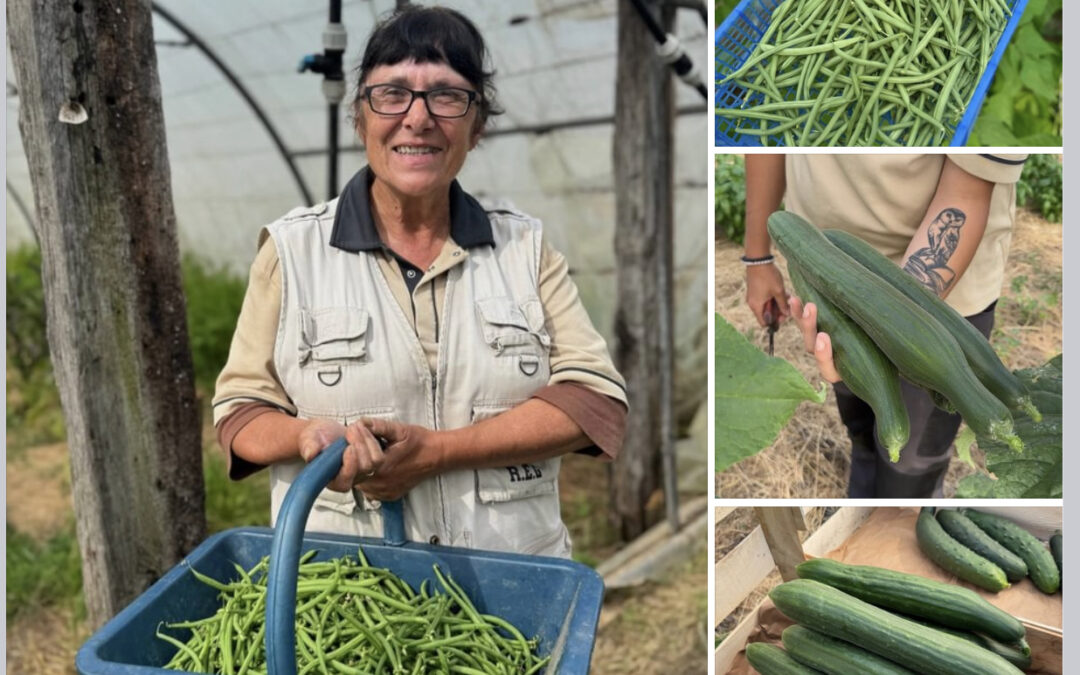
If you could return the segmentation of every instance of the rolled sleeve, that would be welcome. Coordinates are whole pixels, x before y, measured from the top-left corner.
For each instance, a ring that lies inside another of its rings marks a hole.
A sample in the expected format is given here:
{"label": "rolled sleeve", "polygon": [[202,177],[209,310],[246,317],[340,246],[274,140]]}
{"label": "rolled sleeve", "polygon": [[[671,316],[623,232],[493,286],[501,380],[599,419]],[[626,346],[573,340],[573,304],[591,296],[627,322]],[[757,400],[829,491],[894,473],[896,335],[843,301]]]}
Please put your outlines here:
{"label": "rolled sleeve", "polygon": [[960,168],[971,175],[986,181],[998,184],[1013,184],[1019,181],[1023,168],[1028,156],[1024,154],[952,154],[948,155],[949,159]]}
{"label": "rolled sleeve", "polygon": [[565,257],[550,247],[545,240],[541,251],[539,290],[546,317],[545,327],[551,338],[550,365],[551,373],[549,384],[568,382],[577,383],[627,405],[625,381],[615,368],[604,339],[595,328],[580,299],[577,288],[569,276],[569,269]]}
{"label": "rolled sleeve", "polygon": [[217,380],[213,402],[214,424],[218,425],[241,405],[252,403],[266,404],[289,414],[296,415],[296,410],[278,378],[274,364],[274,352],[281,307],[281,287],[279,257],[272,240],[264,240],[251,267],[248,285],[226,363]]}

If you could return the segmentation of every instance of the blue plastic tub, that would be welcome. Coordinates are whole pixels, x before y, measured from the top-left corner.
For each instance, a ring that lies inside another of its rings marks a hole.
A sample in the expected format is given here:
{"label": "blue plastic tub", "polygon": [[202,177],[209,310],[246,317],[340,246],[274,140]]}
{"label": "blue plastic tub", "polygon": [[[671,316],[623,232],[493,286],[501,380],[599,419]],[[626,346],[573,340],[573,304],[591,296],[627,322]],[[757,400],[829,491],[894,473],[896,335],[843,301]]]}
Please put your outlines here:
{"label": "blue plastic tub", "polygon": [[[717,29],[715,37],[715,69],[716,83],[739,67],[751,54],[769,25],[773,12],[785,0],[742,0],[732,13],[726,17]],[[950,146],[962,146],[966,143],[1004,52],[1021,19],[1028,0],[1010,0],[1012,14],[979,82],[969,104],[950,141]],[[725,119],[715,115],[714,128],[715,146],[741,146],[784,145],[783,138],[778,136],[766,136],[768,143],[763,143],[763,137],[741,134],[739,125],[746,121],[742,119]],[[734,82],[715,86],[715,106],[725,107],[740,100]]]}
{"label": "blue plastic tub", "polygon": [[[388,540],[308,533],[291,543],[287,512],[301,512],[300,525],[306,520],[314,494],[296,509],[290,509],[292,492],[302,483],[299,479],[292,487],[278,519],[278,528],[236,528],[212,536],[97,632],[80,649],[75,659],[79,675],[140,675],[176,673],[160,667],[171,659],[176,649],[154,635],[159,625],[211,616],[218,608],[217,592],[193,576],[189,567],[218,580],[237,578],[234,562],[248,570],[265,556],[271,556],[271,576],[268,581],[267,636],[278,633],[278,646],[268,645],[268,660],[291,653],[292,617],[295,607],[296,558],[303,552],[318,550],[316,561],[355,555],[359,545],[372,565],[390,569],[416,589],[426,578],[438,589],[433,564],[458,582],[480,612],[502,616],[529,637],[539,637],[539,654],[552,657],[545,673],[587,674],[603,596],[603,581],[593,569],[570,560],[411,543],[395,544]],[[285,590],[275,593],[275,565],[281,559],[278,576],[290,576],[292,596],[288,594],[288,584],[277,584]],[[287,607],[272,607],[275,597],[284,597]],[[190,632],[177,630],[170,633],[185,641]],[[302,472],[301,478],[317,465],[319,457]]]}

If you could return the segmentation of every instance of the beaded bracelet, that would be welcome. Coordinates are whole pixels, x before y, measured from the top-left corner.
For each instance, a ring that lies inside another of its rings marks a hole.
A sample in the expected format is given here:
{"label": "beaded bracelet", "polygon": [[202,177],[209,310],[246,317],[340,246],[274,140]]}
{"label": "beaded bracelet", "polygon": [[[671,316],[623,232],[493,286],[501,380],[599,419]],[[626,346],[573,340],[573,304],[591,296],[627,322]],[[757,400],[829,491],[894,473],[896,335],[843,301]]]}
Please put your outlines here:
{"label": "beaded bracelet", "polygon": [[769,255],[758,258],[751,258],[744,255],[739,260],[746,266],[753,266],[769,264],[773,263],[775,259],[773,255]]}

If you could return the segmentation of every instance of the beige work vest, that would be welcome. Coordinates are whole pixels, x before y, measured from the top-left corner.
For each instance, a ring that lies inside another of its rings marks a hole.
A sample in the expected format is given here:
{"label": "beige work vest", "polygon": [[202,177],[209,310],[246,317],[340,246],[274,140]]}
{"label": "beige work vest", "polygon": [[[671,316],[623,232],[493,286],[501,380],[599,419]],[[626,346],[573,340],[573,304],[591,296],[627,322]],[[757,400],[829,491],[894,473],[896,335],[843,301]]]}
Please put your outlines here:
{"label": "beige work vest", "polygon": [[[383,276],[372,253],[343,251],[329,245],[337,200],[308,209],[298,209],[265,229],[278,248],[282,269],[282,305],[274,355],[276,369],[301,418],[329,418],[347,424],[363,417],[385,418],[435,429],[459,428],[496,415],[520,403],[548,382],[550,340],[538,294],[541,224],[519,213],[489,212],[496,245],[459,249],[464,261],[449,269],[442,315],[439,319],[438,371],[432,374],[417,336]],[[560,516],[557,482],[559,458],[533,464],[482,470],[457,470],[420,482],[405,498],[405,526],[408,539],[464,547],[569,557],[570,538]],[[315,501],[306,529],[378,537],[382,535],[380,505],[359,495],[323,490]],[[304,464],[299,460],[271,466],[272,520],[276,517],[287,489]]]}

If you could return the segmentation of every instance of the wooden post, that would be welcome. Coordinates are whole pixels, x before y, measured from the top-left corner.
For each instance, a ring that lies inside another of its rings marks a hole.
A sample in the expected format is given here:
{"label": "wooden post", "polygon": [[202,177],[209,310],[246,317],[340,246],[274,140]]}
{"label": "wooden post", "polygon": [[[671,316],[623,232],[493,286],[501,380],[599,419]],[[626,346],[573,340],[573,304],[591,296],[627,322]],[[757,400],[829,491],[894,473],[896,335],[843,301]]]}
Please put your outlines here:
{"label": "wooden post", "polygon": [[29,165],[37,212],[50,353],[64,411],[71,458],[72,488],[89,623],[95,629],[141,593],[205,536],[200,430],[179,265],[179,258],[149,0],[43,0],[8,4],[8,37],[19,90],[19,125]]}
{"label": "wooden post", "polygon": [[806,559],[799,533],[807,528],[801,507],[755,507],[755,513],[761,526],[773,558],[784,582],[796,578],[795,567]]}
{"label": "wooden post", "polygon": [[[615,239],[618,302],[615,319],[616,362],[627,381],[630,412],[623,450],[613,469],[612,488],[615,518],[624,539],[636,537],[648,527],[646,505],[660,486],[664,448],[668,448],[670,483],[674,487],[672,378],[674,367],[672,343],[673,157],[674,93],[668,67],[655,55],[656,44],[629,2],[619,2],[618,7],[618,33],[614,164],[617,225]],[[677,508],[674,492],[666,495],[669,515]],[[670,25],[672,10],[668,6],[662,13],[663,25]]]}

